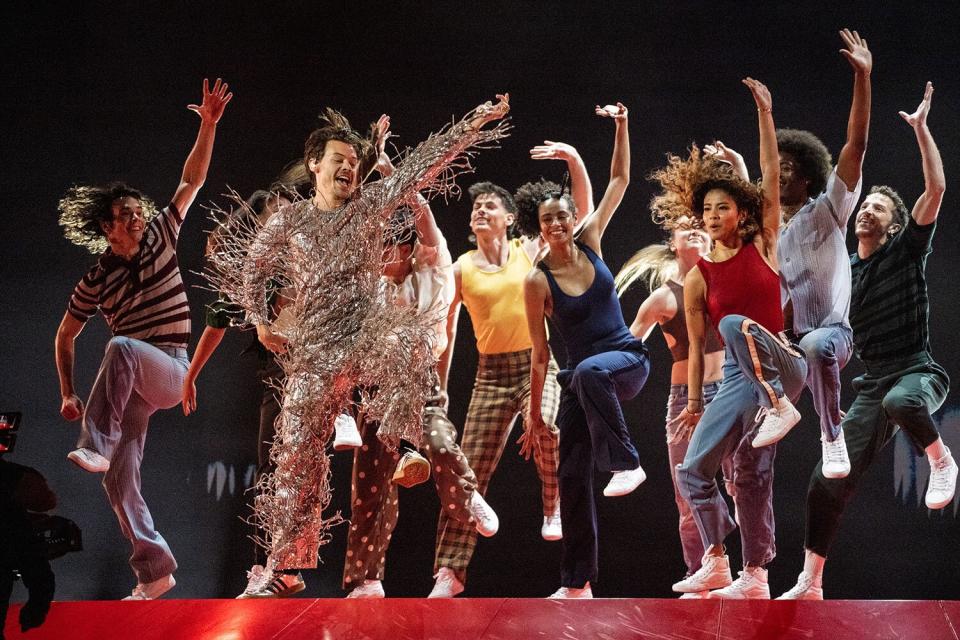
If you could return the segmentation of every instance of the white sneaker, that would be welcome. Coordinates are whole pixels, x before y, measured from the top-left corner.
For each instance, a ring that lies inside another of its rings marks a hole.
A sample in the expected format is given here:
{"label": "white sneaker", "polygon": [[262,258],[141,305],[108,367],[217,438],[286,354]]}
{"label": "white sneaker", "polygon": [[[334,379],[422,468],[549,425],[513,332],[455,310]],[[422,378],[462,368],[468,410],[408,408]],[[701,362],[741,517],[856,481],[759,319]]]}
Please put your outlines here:
{"label": "white sneaker", "polygon": [[254,565],[247,572],[247,576],[248,582],[244,590],[236,599],[245,599],[251,597],[251,595],[259,591],[263,588],[264,584],[265,567],[261,565]]}
{"label": "white sneaker", "polygon": [[335,436],[333,446],[335,451],[341,451],[362,446],[362,440],[355,421],[353,417],[347,414],[339,414],[335,421]]}
{"label": "white sneaker", "polygon": [[696,592],[683,593],[678,599],[710,599],[710,591],[700,591]]}
{"label": "white sneaker", "polygon": [[79,448],[67,454],[67,459],[73,462],[80,467],[88,472],[97,473],[105,472],[109,470],[110,463],[106,458],[99,453],[89,448]]}
{"label": "white sneaker", "polygon": [[946,506],[953,500],[958,476],[958,466],[948,448],[946,455],[940,459],[931,463],[931,471],[925,500],[927,508],[934,509],[940,509]]}
{"label": "white sneaker", "polygon": [[138,583],[132,591],[130,596],[123,598],[124,601],[151,600],[157,599],[175,586],[176,582],[172,574],[170,574],[148,583]]}
{"label": "white sneaker", "polygon": [[578,588],[562,587],[547,598],[549,599],[592,599],[593,597],[591,587],[588,581],[583,588]]}
{"label": "white sneaker", "polygon": [[832,442],[828,441],[824,435],[821,435],[822,451],[822,472],[824,477],[828,479],[837,479],[846,477],[850,473],[851,467],[842,429],[836,439]]}
{"label": "white sneaker", "polygon": [[823,600],[822,580],[814,577],[805,572],[800,572],[797,583],[794,587],[777,598],[777,600]]}
{"label": "white sneaker", "polygon": [[544,516],[541,531],[541,535],[544,540],[551,541],[562,540],[562,525],[559,504],[552,515]]}
{"label": "white sneaker", "polygon": [[733,582],[729,565],[729,559],[727,555],[719,556],[705,555],[702,560],[702,566],[698,571],[673,585],[672,590],[676,592],[687,593],[707,591],[728,586]]}
{"label": "white sneaker", "polygon": [[464,591],[464,585],[456,576],[452,569],[445,567],[441,567],[435,576],[436,580],[435,584],[428,598],[452,598]]}
{"label": "white sneaker", "polygon": [[757,448],[774,444],[787,435],[790,430],[800,421],[801,415],[786,396],[779,398],[779,407],[771,409],[762,409],[761,412],[765,417],[752,444],[753,448]]}
{"label": "white sneaker", "polygon": [[603,495],[609,497],[616,497],[626,495],[630,493],[638,487],[646,478],[645,472],[639,465],[636,469],[617,471],[613,472],[613,476],[603,491]]}
{"label": "white sneaker", "polygon": [[364,580],[363,584],[352,590],[346,597],[349,598],[385,598],[385,593],[380,580]]}
{"label": "white sneaker", "polygon": [[740,571],[738,579],[728,586],[710,592],[710,598],[729,599],[770,599],[770,593],[767,578],[767,570],[761,567],[753,567]]}
{"label": "white sneaker", "polygon": [[498,517],[494,511],[479,492],[475,490],[472,495],[469,503],[468,508],[474,520],[477,531],[485,537],[491,537],[498,531],[499,525]]}
{"label": "white sneaker", "polygon": [[406,488],[410,488],[427,481],[430,477],[431,472],[430,465],[426,458],[416,451],[406,451],[401,458],[392,477],[392,481],[397,484]]}

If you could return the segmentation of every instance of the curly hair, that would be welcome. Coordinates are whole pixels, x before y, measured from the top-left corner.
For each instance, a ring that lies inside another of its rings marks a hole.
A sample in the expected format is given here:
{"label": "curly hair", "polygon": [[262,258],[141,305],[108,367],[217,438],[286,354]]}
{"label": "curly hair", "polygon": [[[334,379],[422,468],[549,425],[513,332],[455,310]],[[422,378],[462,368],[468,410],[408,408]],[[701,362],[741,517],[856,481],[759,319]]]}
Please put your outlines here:
{"label": "curly hair", "polygon": [[904,202],[901,197],[895,190],[888,186],[884,185],[876,185],[871,187],[868,195],[877,194],[885,196],[891,200],[894,206],[892,223],[900,225],[900,231],[904,230],[907,225],[909,217],[909,212]]}
{"label": "curly hair", "polygon": [[349,120],[339,112],[328,107],[318,116],[321,125],[309,135],[304,146],[303,164],[313,183],[313,176],[309,166],[310,160],[317,161],[323,157],[328,141],[335,140],[348,144],[355,149],[359,160],[358,173],[362,181],[376,165],[377,155],[374,142],[378,133],[378,129],[375,123],[371,125],[368,137],[364,138],[361,134],[351,127]]}
{"label": "curly hair", "polygon": [[762,193],[760,187],[739,177],[729,165],[703,153],[696,144],[691,146],[687,160],[668,153],[666,166],[652,172],[647,179],[660,184],[661,192],[652,199],[650,204],[652,220],[670,231],[682,217],[690,217],[698,226],[702,225],[704,200],[707,193],[717,188],[731,196],[740,210],[746,211],[747,217],[740,227],[740,236],[748,243],[762,228]]}
{"label": "curly hair", "polygon": [[540,234],[539,213],[539,207],[542,203],[552,199],[561,200],[565,199],[572,213],[576,214],[576,206],[569,192],[558,184],[541,178],[538,182],[529,182],[519,187],[514,195],[517,209],[517,226],[520,232],[530,238]]}
{"label": "curly hair", "polygon": [[112,205],[114,201],[120,198],[131,197],[139,201],[143,212],[144,224],[148,223],[157,213],[157,208],[153,201],[139,191],[121,182],[114,182],[99,187],[83,186],[72,186],[58,204],[60,226],[63,227],[65,237],[74,244],[88,249],[91,253],[99,254],[106,250],[109,245],[101,225],[113,221]]}
{"label": "curly hair", "polygon": [[824,191],[828,178],[833,167],[831,154],[821,140],[809,131],[785,128],[776,130],[778,148],[781,153],[789,153],[795,160],[798,171],[802,177],[810,181],[808,188],[808,195],[814,197]]}

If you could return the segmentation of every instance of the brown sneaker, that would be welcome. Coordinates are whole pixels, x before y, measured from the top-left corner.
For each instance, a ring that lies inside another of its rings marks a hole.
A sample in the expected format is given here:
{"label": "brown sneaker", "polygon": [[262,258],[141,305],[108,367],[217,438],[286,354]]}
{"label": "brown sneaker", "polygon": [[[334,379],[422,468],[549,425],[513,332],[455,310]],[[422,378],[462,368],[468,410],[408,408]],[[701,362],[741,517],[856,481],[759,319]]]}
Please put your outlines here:
{"label": "brown sneaker", "polygon": [[422,455],[415,451],[407,451],[402,455],[392,479],[393,482],[403,487],[410,488],[427,481],[430,476],[430,466],[428,461]]}

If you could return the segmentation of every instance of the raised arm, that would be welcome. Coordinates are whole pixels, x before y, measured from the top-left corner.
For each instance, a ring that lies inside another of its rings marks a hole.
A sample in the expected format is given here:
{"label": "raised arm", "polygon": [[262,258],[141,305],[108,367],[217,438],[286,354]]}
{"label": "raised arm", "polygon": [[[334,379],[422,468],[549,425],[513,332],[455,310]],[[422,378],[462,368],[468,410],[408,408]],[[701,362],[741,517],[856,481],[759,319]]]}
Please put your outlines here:
{"label": "raised arm", "polygon": [[751,91],[758,110],[760,150],[760,162],[763,191],[763,239],[767,256],[772,259],[776,267],[776,245],[778,237],[781,214],[779,192],[780,170],[778,149],[774,121],[772,114],[772,98],[770,92],[763,83],[748,77],[742,81]]}
{"label": "raised arm", "polygon": [[913,115],[902,111],[898,113],[914,129],[921,154],[925,188],[913,207],[912,216],[918,225],[927,225],[936,222],[945,190],[945,178],[941,156],[927,125],[927,119],[931,106],[933,87],[931,82],[927,82],[923,99]]}
{"label": "raised arm", "polygon": [[185,214],[206,179],[213,148],[216,126],[223,113],[225,106],[232,98],[234,94],[226,92],[229,86],[218,78],[215,82],[213,90],[210,90],[208,80],[204,79],[201,105],[191,104],[187,108],[197,113],[201,118],[201,124],[196,141],[185,163],[180,183],[172,199],[181,216]]}
{"label": "raised arm", "polygon": [[418,193],[411,204],[415,214],[415,224],[418,240],[423,246],[434,247],[438,246],[443,240],[443,236],[437,224],[431,208],[428,202],[423,196]]}
{"label": "raised arm", "polygon": [[621,202],[630,180],[630,150],[628,126],[628,109],[619,101],[616,106],[608,105],[604,107],[596,106],[595,110],[597,115],[613,119],[616,127],[613,153],[611,162],[610,179],[603,197],[596,209],[583,225],[581,238],[587,244],[600,256],[600,240],[612,216]]}
{"label": "raised arm", "polygon": [[837,173],[849,190],[853,190],[860,181],[863,161],[867,145],[871,104],[871,88],[872,54],[868,48],[866,40],[861,38],[857,32],[844,29],[840,33],[846,47],[841,52],[854,70],[854,84],[852,101],[848,120],[846,141],[839,155],[837,166]]}
{"label": "raised arm", "polygon": [[537,145],[530,150],[531,159],[538,160],[549,160],[553,159],[566,161],[570,176],[571,194],[580,216],[585,216],[591,213],[594,208],[592,186],[584,163],[576,148],[566,143],[545,140],[543,145]]}
{"label": "raised arm", "polygon": [[471,149],[490,144],[506,136],[506,125],[483,129],[488,122],[501,119],[509,112],[509,94],[497,95],[498,103],[485,102],[441,133],[433,134],[406,155],[394,169],[391,175],[371,186],[370,193],[375,194],[376,205],[383,215],[389,215],[395,208],[421,191],[442,190],[447,187],[457,173],[470,168],[468,154]]}
{"label": "raised arm", "polygon": [[61,393],[61,415],[66,419],[72,421],[80,418],[83,411],[83,403],[75,392],[73,376],[75,356],[74,347],[75,339],[86,325],[69,312],[65,313],[57,332],[55,342],[55,355]]}
{"label": "raised arm", "polygon": [[746,181],[749,181],[749,172],[743,157],[740,153],[731,148],[727,147],[722,141],[718,140],[713,144],[708,144],[704,146],[703,151],[705,155],[713,156],[720,161],[731,165],[735,173]]}
{"label": "raised arm", "polygon": [[526,428],[524,433],[518,441],[522,444],[520,453],[528,459],[538,445],[540,437],[547,429],[542,416],[541,408],[543,391],[550,354],[545,325],[546,310],[549,293],[549,287],[545,275],[538,269],[534,268],[527,275],[524,282],[524,297],[527,322],[532,344],[530,374],[530,390],[528,411],[525,417]]}
{"label": "raised arm", "polygon": [[699,268],[695,267],[684,278],[684,303],[688,338],[689,342],[688,357],[688,403],[679,418],[688,429],[695,426],[704,410],[703,390],[705,337],[708,320],[706,308],[706,299],[707,287]]}

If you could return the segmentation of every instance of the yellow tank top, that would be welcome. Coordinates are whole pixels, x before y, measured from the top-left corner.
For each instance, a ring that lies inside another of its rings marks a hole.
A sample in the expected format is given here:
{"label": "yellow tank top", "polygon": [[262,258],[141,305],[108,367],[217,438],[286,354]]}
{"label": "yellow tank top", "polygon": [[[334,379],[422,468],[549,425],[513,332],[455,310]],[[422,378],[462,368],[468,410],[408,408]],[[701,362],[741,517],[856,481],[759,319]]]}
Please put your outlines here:
{"label": "yellow tank top", "polygon": [[476,251],[469,251],[458,258],[461,275],[461,296],[470,316],[476,338],[478,351],[482,354],[496,354],[526,350],[532,347],[526,319],[523,292],[524,278],[533,266],[519,239],[512,239],[509,244],[509,256],[505,265],[496,271],[482,271],[475,266],[472,257]]}

